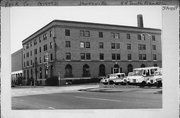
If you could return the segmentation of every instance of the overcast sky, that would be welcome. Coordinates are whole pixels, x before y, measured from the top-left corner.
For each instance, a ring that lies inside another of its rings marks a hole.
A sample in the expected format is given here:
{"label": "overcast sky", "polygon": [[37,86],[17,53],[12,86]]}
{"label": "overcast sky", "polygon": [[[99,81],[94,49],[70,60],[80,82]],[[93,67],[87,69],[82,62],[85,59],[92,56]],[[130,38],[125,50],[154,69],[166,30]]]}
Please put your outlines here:
{"label": "overcast sky", "polygon": [[61,7],[11,7],[10,20],[11,30],[10,35],[11,33],[11,53],[13,53],[18,50],[22,48],[22,40],[23,40],[44,26],[50,22],[55,19],[62,20],[82,21],[87,22],[103,23],[130,26],[137,26],[137,14],[142,14],[143,16],[144,23],[144,27],[151,28],[155,28],[162,29],[162,22],[161,7],[159,6],[90,6],[86,7],[82,6],[65,7],[59,6]]}

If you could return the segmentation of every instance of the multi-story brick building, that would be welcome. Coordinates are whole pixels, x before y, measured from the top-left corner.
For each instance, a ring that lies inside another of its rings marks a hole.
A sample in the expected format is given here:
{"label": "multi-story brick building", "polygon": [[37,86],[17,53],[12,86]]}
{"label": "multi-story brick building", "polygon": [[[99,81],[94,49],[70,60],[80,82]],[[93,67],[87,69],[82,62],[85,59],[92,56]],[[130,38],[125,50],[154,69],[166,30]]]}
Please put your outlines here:
{"label": "multi-story brick building", "polygon": [[11,71],[12,73],[11,74],[12,78],[12,82],[15,82],[13,83],[17,82],[19,77],[23,77],[23,72],[22,68],[23,68],[22,64],[23,60],[22,56],[23,52],[23,49],[21,49],[15,52],[11,55],[11,64],[12,62]]}
{"label": "multi-story brick building", "polygon": [[[47,77],[58,76],[62,79],[67,78],[79,78],[105,76],[106,74],[120,72],[128,73],[134,68],[148,66],[161,66],[162,62],[161,47],[161,30],[152,28],[144,28],[141,23],[136,27],[105,24],[82,22],[69,21],[59,20],[54,20],[24,40],[22,41],[23,47],[23,72],[26,79],[27,80],[32,77],[37,79],[42,85]],[[141,20],[138,22],[142,22],[142,18]]]}

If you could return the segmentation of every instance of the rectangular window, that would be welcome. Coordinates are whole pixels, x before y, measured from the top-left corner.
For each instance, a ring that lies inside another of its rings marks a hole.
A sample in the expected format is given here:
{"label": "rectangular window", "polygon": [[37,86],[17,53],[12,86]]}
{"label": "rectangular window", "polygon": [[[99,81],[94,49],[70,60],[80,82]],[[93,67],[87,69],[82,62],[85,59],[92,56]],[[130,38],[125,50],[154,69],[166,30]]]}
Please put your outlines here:
{"label": "rectangular window", "polygon": [[47,44],[46,43],[43,47],[45,52],[47,49]]}
{"label": "rectangular window", "polygon": [[27,61],[27,66],[29,66],[29,61]]}
{"label": "rectangular window", "polygon": [[69,29],[65,29],[65,36],[70,36],[70,30]]}
{"label": "rectangular window", "polygon": [[52,31],[50,29],[50,33],[49,31],[50,34],[50,37],[52,37]]}
{"label": "rectangular window", "polygon": [[46,32],[43,36],[43,40],[46,40],[47,39],[47,35]]}
{"label": "rectangular window", "polygon": [[85,31],[85,35],[83,36],[87,37],[90,37],[90,31]]}
{"label": "rectangular window", "polygon": [[157,60],[157,58],[156,54],[153,54],[153,60]]}
{"label": "rectangular window", "polygon": [[117,60],[120,60],[120,54],[116,54],[117,56]]}
{"label": "rectangular window", "polygon": [[32,59],[31,61],[31,65],[33,65]]}
{"label": "rectangular window", "polygon": [[86,48],[90,48],[90,42],[86,42]]}
{"label": "rectangular window", "polygon": [[132,54],[128,54],[127,56],[128,60],[132,60],[131,55]]}
{"label": "rectangular window", "polygon": [[131,50],[131,44],[127,44],[127,49],[130,50]]}
{"label": "rectangular window", "polygon": [[102,49],[103,49],[103,42],[99,42],[99,48]]}
{"label": "rectangular window", "polygon": [[80,42],[80,48],[85,48],[85,43],[84,42]]}
{"label": "rectangular window", "polygon": [[155,41],[156,40],[154,35],[152,35],[152,41]]}
{"label": "rectangular window", "polygon": [[46,55],[44,55],[44,62],[46,62]]}
{"label": "rectangular window", "polygon": [[50,54],[50,59],[52,62],[53,58],[53,54]]}
{"label": "rectangular window", "polygon": [[41,57],[39,57],[39,63],[41,63]]}
{"label": "rectangular window", "polygon": [[113,53],[112,56],[112,60],[116,60],[116,54]]}
{"label": "rectangular window", "polygon": [[116,49],[120,49],[120,43],[116,43]]}
{"label": "rectangular window", "polygon": [[39,43],[41,43],[41,37],[39,35]]}
{"label": "rectangular window", "polygon": [[90,37],[90,31],[80,30],[80,36],[85,37]]}
{"label": "rectangular window", "polygon": [[34,45],[38,44],[37,43],[37,40],[35,38],[34,40]]}
{"label": "rectangular window", "polygon": [[85,53],[80,53],[81,59],[81,60],[85,60]]}
{"label": "rectangular window", "polygon": [[131,37],[129,33],[127,35],[127,39],[130,39]]}
{"label": "rectangular window", "polygon": [[120,34],[118,33],[116,33],[112,32],[111,34],[112,38],[119,39],[120,38]]}
{"label": "rectangular window", "polygon": [[104,60],[104,54],[102,53],[101,52],[99,56],[100,60]]}
{"label": "rectangular window", "polygon": [[99,32],[99,38],[103,38],[103,32]]}
{"label": "rectangular window", "polygon": [[29,52],[27,52],[26,55],[26,57],[29,57]]}
{"label": "rectangular window", "polygon": [[69,53],[66,53],[66,60],[70,60],[71,58],[71,53],[67,52]]}
{"label": "rectangular window", "polygon": [[153,46],[153,50],[156,50],[156,45],[151,45]]}
{"label": "rectangular window", "polygon": [[111,43],[111,49],[115,49],[115,43]]}
{"label": "rectangular window", "polygon": [[41,52],[41,47],[39,47],[39,52]]}
{"label": "rectangular window", "polygon": [[146,50],[146,45],[144,44],[138,44],[138,49],[141,50]]}
{"label": "rectangular window", "polygon": [[25,53],[24,55],[24,60],[25,58]]}
{"label": "rectangular window", "polygon": [[115,38],[115,33],[112,32],[111,34],[112,38]]}
{"label": "rectangular window", "polygon": [[65,47],[71,47],[70,41],[66,41],[65,43]]}
{"label": "rectangular window", "polygon": [[26,47],[27,50],[29,48],[29,44],[27,44]]}
{"label": "rectangular window", "polygon": [[34,54],[37,54],[37,49],[34,49]]}
{"label": "rectangular window", "polygon": [[25,66],[25,61],[24,63],[24,68]]}
{"label": "rectangular window", "polygon": [[32,47],[32,42],[30,42],[30,47]]}
{"label": "rectangular window", "polygon": [[139,54],[139,60],[146,60],[146,54]]}
{"label": "rectangular window", "polygon": [[86,59],[89,60],[91,59],[91,57],[90,53],[86,53]]}
{"label": "rectangular window", "polygon": [[50,49],[52,49],[52,42],[50,42]]}

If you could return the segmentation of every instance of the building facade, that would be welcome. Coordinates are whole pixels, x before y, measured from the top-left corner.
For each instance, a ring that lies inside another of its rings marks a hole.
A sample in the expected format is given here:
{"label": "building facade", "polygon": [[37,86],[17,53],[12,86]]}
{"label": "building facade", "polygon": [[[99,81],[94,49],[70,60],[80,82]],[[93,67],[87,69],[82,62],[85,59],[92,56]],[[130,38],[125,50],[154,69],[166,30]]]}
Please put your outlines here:
{"label": "building facade", "polygon": [[30,78],[35,78],[39,83],[43,85],[46,79],[50,77],[57,76],[62,79],[75,78],[95,78],[100,76],[104,76],[107,74],[121,72],[127,73],[138,67],[157,66],[161,67],[162,63],[161,36],[161,29],[144,28],[142,24],[138,27],[103,24],[95,23],[81,22],[58,20],[54,20],[24,40],[22,41],[23,49],[23,71],[26,82]]}
{"label": "building facade", "polygon": [[12,64],[11,69],[12,74],[11,72],[11,78],[13,83],[17,83],[18,79],[18,78],[22,78],[23,76],[23,69],[22,71],[23,67],[23,64],[22,66],[23,60],[22,56],[23,52],[23,49],[21,49],[15,52],[11,55],[11,62],[12,63],[11,66]]}

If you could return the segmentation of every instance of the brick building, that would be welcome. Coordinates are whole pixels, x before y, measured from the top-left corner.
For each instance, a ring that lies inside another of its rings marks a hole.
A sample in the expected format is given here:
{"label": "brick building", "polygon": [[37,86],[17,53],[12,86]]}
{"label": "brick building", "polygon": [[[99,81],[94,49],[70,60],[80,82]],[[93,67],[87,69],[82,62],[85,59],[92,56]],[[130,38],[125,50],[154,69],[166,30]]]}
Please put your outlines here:
{"label": "brick building", "polygon": [[11,72],[12,79],[12,83],[13,82],[17,81],[18,77],[23,77],[23,69],[22,71],[23,65],[22,67],[23,60],[22,56],[23,52],[23,49],[21,49],[15,52],[11,55],[11,64],[12,62],[11,70],[12,74]]}
{"label": "brick building", "polygon": [[81,78],[94,78],[100,76],[104,76],[110,73],[123,72],[127,74],[128,72],[132,71],[133,68],[149,66],[160,66],[160,68],[162,64],[161,41],[161,30],[152,28],[144,28],[143,25],[142,16],[138,16],[138,27],[105,24],[82,22],[69,21],[59,20],[55,20],[51,22],[24,40],[22,41],[23,49],[23,71],[26,81],[30,78],[36,78],[40,84],[44,84],[45,79],[49,77],[56,76],[60,76],[61,79],[74,78],[72,79]]}

